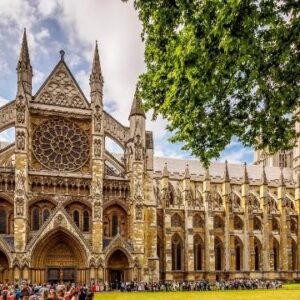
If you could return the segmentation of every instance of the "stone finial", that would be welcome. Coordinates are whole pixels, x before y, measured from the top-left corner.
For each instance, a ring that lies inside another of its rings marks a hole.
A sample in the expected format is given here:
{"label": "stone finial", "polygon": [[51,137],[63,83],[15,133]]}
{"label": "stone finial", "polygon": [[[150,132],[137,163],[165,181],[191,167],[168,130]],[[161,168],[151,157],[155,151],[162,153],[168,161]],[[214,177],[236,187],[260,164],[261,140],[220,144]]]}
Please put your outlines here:
{"label": "stone finial", "polygon": [[184,179],[190,179],[191,175],[190,177],[189,166],[187,163],[186,165],[184,176]]}
{"label": "stone finial", "polygon": [[167,166],[167,162],[165,162],[165,163],[162,174],[163,177],[169,177],[169,174]]}
{"label": "stone finial", "polygon": [[267,185],[268,183],[268,182],[265,170],[265,166],[263,165],[262,171],[261,182],[262,185]]}
{"label": "stone finial", "polygon": [[226,159],[225,163],[224,178],[224,182],[230,182],[230,180],[228,168],[228,163]]}
{"label": "stone finial", "polygon": [[22,62],[28,64],[30,64],[30,60],[28,46],[27,39],[26,28],[24,28],[24,30],[22,42],[20,54],[19,59],[19,63]]}
{"label": "stone finial", "polygon": [[245,161],[244,165],[244,169],[243,180],[243,184],[249,184],[249,180],[247,168],[247,164]]}
{"label": "stone finial", "polygon": [[64,60],[65,52],[64,50],[61,50],[59,51],[62,62]]}
{"label": "stone finial", "polygon": [[282,187],[285,186],[284,178],[283,173],[283,168],[281,168],[280,175],[279,179],[278,186]]}
{"label": "stone finial", "polygon": [[138,94],[138,86],[136,86],[136,89],[132,104],[130,113],[129,118],[135,115],[139,115],[145,118],[146,118],[145,114],[142,107],[142,103],[140,98]]}

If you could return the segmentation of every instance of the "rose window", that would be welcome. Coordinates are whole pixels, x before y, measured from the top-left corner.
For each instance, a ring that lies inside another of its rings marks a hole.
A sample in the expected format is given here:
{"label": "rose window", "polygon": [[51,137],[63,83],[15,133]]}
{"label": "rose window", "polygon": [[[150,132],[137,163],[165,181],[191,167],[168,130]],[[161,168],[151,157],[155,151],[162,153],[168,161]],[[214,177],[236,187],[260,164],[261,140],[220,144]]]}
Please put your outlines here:
{"label": "rose window", "polygon": [[33,134],[33,152],[38,161],[44,166],[52,170],[71,171],[78,169],[85,164],[89,157],[90,150],[88,137],[85,132],[74,123],[61,119],[52,119],[47,121],[36,128]]}

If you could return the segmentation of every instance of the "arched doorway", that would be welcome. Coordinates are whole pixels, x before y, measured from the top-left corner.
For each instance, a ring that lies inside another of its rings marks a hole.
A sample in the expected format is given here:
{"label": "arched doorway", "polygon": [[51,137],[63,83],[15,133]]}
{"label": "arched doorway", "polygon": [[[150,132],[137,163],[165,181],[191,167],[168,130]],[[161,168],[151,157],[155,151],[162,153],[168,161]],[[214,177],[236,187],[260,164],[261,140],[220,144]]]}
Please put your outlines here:
{"label": "arched doorway", "polygon": [[120,281],[127,281],[131,280],[130,276],[129,263],[128,258],[122,250],[119,249],[115,251],[109,256],[107,263],[108,277],[109,282],[112,284],[112,288],[118,288],[118,285]]}
{"label": "arched doorway", "polygon": [[8,283],[10,281],[9,274],[9,264],[7,256],[6,257],[5,253],[0,250],[0,282],[4,283]]}
{"label": "arched doorway", "polygon": [[85,283],[88,277],[87,258],[85,251],[79,242],[70,234],[62,230],[58,230],[50,234],[38,243],[34,250],[32,255],[33,259],[32,281],[35,282],[70,282]]}

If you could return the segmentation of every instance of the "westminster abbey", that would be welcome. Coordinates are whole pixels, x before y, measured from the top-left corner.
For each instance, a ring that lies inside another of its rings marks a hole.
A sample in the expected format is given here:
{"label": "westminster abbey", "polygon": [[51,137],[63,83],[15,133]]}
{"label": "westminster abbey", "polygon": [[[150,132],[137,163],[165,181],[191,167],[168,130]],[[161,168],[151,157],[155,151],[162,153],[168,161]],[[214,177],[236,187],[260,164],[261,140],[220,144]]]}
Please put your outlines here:
{"label": "westminster abbey", "polygon": [[[81,283],[120,280],[150,281],[167,280],[210,280],[234,278],[252,278],[293,280],[300,279],[300,228],[298,224],[300,213],[300,142],[290,153],[281,153],[270,157],[256,151],[254,166],[213,162],[206,171],[197,160],[185,160],[155,157],[152,132],[146,130],[146,119],[138,96],[134,94],[128,124],[124,125],[120,123],[103,109],[103,80],[97,44],[95,50],[90,76],[90,97],[84,95],[66,63],[62,50],[57,65],[36,93],[32,94],[32,80],[33,74],[25,30],[17,68],[17,86],[15,99],[0,108],[0,130],[15,127],[15,142],[1,147],[0,152],[0,282],[15,282],[26,280],[35,283],[69,281]],[[109,152],[105,146],[107,139],[111,139],[124,150],[122,155]]]}

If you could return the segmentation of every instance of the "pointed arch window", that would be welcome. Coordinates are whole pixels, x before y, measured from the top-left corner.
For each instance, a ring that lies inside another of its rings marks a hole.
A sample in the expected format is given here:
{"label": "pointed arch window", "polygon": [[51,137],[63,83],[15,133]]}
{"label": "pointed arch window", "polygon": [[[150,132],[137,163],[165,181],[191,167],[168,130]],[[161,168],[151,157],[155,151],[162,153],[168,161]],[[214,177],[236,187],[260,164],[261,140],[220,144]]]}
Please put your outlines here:
{"label": "pointed arch window", "polygon": [[90,228],[90,220],[89,213],[88,211],[84,211],[83,230],[85,232],[89,232]]}
{"label": "pointed arch window", "polygon": [[254,243],[255,259],[255,271],[259,271],[260,270],[261,258],[261,244],[257,238],[255,238]]}
{"label": "pointed arch window", "polygon": [[0,210],[0,234],[4,234],[7,233],[7,214],[5,210]]}
{"label": "pointed arch window", "polygon": [[35,231],[39,230],[40,224],[40,213],[39,208],[35,207],[32,212],[32,230]]}
{"label": "pointed arch window", "polygon": [[116,236],[118,233],[118,217],[117,215],[113,215],[112,220],[112,236]]}
{"label": "pointed arch window", "polygon": [[223,253],[223,249],[222,242],[217,238],[215,238],[214,246],[215,254],[215,269],[216,271],[220,271],[222,270],[223,258],[222,260]]}
{"label": "pointed arch window", "polygon": [[194,270],[197,271],[202,270],[203,268],[203,244],[201,239],[199,236],[195,236],[194,239]]}
{"label": "pointed arch window", "polygon": [[44,209],[43,214],[43,223],[45,223],[49,217],[50,216],[50,212],[49,209],[45,208],[47,209]]}
{"label": "pointed arch window", "polygon": [[177,235],[175,235],[172,240],[172,270],[177,271],[181,270],[182,268],[182,243],[180,237]]}
{"label": "pointed arch window", "polygon": [[75,210],[73,213],[73,220],[74,222],[77,226],[78,228],[80,224],[80,219],[78,210]]}

